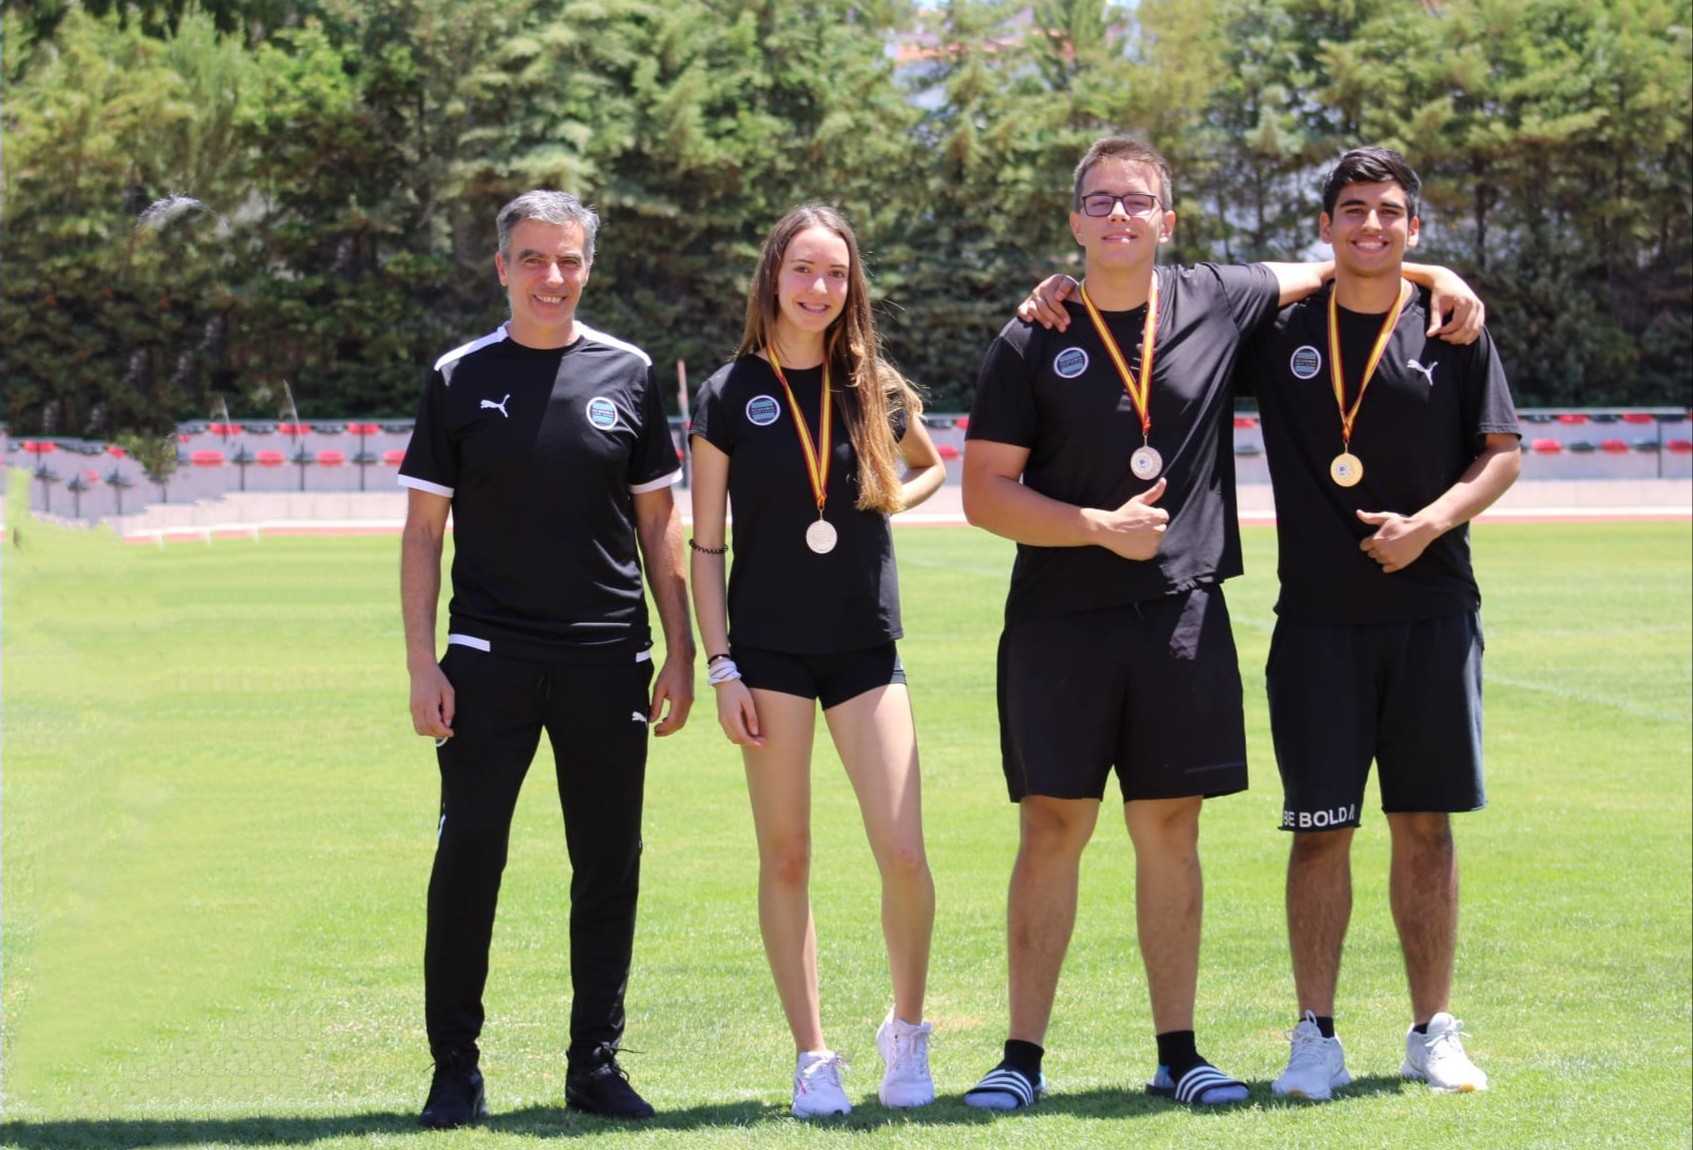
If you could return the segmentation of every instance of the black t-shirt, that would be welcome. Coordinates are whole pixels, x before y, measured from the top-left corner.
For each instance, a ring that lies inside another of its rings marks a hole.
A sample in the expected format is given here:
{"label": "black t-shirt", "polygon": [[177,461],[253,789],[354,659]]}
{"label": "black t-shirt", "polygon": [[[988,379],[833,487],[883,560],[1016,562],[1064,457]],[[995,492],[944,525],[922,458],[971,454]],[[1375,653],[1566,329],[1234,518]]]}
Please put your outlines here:
{"label": "black t-shirt", "polygon": [[517,657],[582,662],[631,662],[652,644],[637,549],[632,495],[669,486],[679,478],[678,462],[648,356],[640,349],[577,323],[580,338],[564,349],[534,349],[515,343],[502,329],[440,357],[428,380],[398,483],[451,498],[455,541],[448,641]]}
{"label": "black t-shirt", "polygon": [[[734,555],[727,588],[731,640],[750,646],[795,654],[830,654],[878,646],[902,636],[892,534],[887,515],[857,509],[857,463],[838,400],[834,404],[825,510],[838,535],[837,546],[825,555],[811,552],[803,536],[819,516],[793,414],[780,383],[768,362],[749,355],[722,367],[705,382],[695,399],[690,430],[730,457],[728,492]],[[814,441],[819,433],[823,369],[783,369]],[[903,437],[907,425],[903,412],[894,412],[889,421],[896,440]]]}
{"label": "black t-shirt", "polygon": [[[1274,275],[1262,265],[1229,266],[1204,264],[1188,269],[1158,268],[1159,314],[1153,365],[1150,444],[1161,454],[1168,486],[1159,503],[1171,516],[1157,556],[1148,561],[1130,561],[1098,546],[1052,548],[1019,544],[1006,607],[1007,622],[1139,603],[1238,575],[1242,571],[1235,496],[1230,377],[1244,336],[1272,314],[1280,294]],[[1080,301],[1066,304],[1072,321],[1064,333],[1013,319],[986,353],[967,436],[1030,449],[1022,481],[1028,488],[1065,503],[1088,508],[1114,508],[1153,485],[1132,475],[1128,460],[1143,441],[1140,414]],[[1131,372],[1138,372],[1145,311],[1102,314]]]}
{"label": "black t-shirt", "polygon": [[[1330,479],[1329,464],[1343,449],[1341,416],[1331,382],[1325,290],[1285,309],[1252,341],[1241,367],[1239,389],[1257,394],[1276,508],[1281,590],[1276,610],[1284,618],[1297,622],[1351,624],[1411,621],[1455,614],[1478,605],[1480,596],[1472,570],[1467,525],[1441,535],[1410,566],[1389,575],[1359,549],[1361,541],[1376,530],[1356,517],[1359,510],[1412,514],[1445,493],[1477,457],[1487,434],[1521,434],[1508,386],[1493,342],[1485,332],[1474,344],[1459,347],[1428,336],[1428,296],[1419,290],[1402,311],[1356,416],[1350,447],[1363,466],[1361,483],[1346,489]],[[1346,403],[1351,406],[1383,317],[1338,310]]]}

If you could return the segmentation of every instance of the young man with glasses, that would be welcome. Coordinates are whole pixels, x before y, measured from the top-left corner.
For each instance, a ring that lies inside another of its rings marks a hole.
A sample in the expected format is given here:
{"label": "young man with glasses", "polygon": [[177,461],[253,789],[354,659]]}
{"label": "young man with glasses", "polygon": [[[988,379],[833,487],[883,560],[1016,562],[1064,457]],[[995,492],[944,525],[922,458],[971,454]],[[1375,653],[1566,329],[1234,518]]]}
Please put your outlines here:
{"label": "young man with glasses", "polygon": [[[648,725],[661,737],[681,728],[691,706],[693,661],[679,523],[669,487],[681,476],[649,357],[639,349],[580,323],[574,316],[592,266],[598,216],[572,195],[534,190],[500,211],[495,265],[512,314],[498,330],[440,357],[430,374],[399,478],[410,501],[402,541],[401,588],[414,728],[436,741],[442,801],[427,906],[424,1021],[436,1069],[420,1124],[446,1129],[478,1121],[487,1113],[478,1049],[492,928],[514,806],[543,729],[551,744],[571,866],[570,965],[572,999],[565,1093],[570,1108],[613,1118],[647,1118],[655,1112],[630,1086],[617,1060],[635,927]],[[456,536],[446,654],[437,663],[436,622],[444,535],[450,511]],[[665,638],[666,659],[654,682],[649,621],[642,588],[643,559]]]}
{"label": "young man with glasses", "polygon": [[1148,1092],[1196,1106],[1244,1101],[1247,1087],[1210,1065],[1196,1050],[1194,1024],[1203,888],[1197,847],[1203,799],[1241,791],[1247,780],[1240,677],[1221,582],[1241,571],[1233,469],[1230,377],[1243,340],[1278,309],[1320,287],[1327,265],[1268,264],[1159,269],[1156,253],[1175,228],[1168,165],[1142,142],[1116,136],[1095,141],[1076,168],[1070,225],[1085,257],[1085,282],[1075,293],[1049,280],[987,351],[968,433],[963,499],[970,522],[1018,542],[999,654],[998,695],[1003,764],[1011,799],[1020,807],[1020,843],[1009,894],[1010,1037],[1001,1063],[964,1096],[967,1105],[1003,1111],[1034,1105],[1044,1092],[1043,1045],[1061,968],[1075,922],[1079,863],[1114,767],[1137,863],[1135,908],[1159,1054]]}
{"label": "young man with glasses", "polygon": [[1403,279],[1403,257],[1418,243],[1420,178],[1399,153],[1378,147],[1347,152],[1325,180],[1320,228],[1335,257],[1333,285],[1282,311],[1250,344],[1238,382],[1258,397],[1277,512],[1280,590],[1267,672],[1271,725],[1285,795],[1281,827],[1293,833],[1286,888],[1289,935],[1300,1020],[1292,1032],[1289,1066],[1273,1085],[1275,1094],[1323,1101],[1351,1081],[1333,1020],[1341,956],[1352,905],[1350,852],[1373,759],[1392,845],[1389,900],[1402,947],[1413,1014],[1400,1073],[1444,1093],[1486,1090],[1489,1080],[1463,1050],[1460,1024],[1449,1012],[1458,912],[1458,871],[1449,815],[1483,808],[1480,596],[1471,565],[1467,523],[1506,491],[1520,473],[1520,430],[1501,363],[1488,336],[1459,348],[1427,338],[1428,300]]}

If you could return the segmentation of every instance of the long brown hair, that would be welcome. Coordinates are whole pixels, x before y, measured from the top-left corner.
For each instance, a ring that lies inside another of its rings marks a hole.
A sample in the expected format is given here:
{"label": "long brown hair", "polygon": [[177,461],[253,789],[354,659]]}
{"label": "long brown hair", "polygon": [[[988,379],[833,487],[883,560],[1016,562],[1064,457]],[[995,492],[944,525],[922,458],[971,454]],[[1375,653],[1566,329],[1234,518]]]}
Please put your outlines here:
{"label": "long brown hair", "polygon": [[873,323],[866,280],[854,231],[839,211],[827,205],[805,204],[788,213],[774,226],[763,247],[748,296],[744,332],[737,354],[744,356],[764,351],[773,340],[780,312],[777,289],[787,246],[797,234],[811,227],[822,227],[843,238],[849,253],[848,290],[844,308],[824,333],[824,356],[840,402],[840,407],[858,462],[856,507],[890,514],[902,509],[901,456],[888,422],[892,411],[903,411],[907,422],[921,418],[922,402],[914,389],[881,355],[881,345]]}

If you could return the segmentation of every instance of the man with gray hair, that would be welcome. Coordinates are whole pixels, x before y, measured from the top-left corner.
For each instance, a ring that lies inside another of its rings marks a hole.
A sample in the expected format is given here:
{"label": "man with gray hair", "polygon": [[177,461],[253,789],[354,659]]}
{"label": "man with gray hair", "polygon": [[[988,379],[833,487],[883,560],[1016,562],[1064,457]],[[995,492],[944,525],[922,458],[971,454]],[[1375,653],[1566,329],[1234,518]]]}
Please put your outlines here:
{"label": "man with gray hair", "polygon": [[[616,1119],[653,1116],[617,1062],[635,925],[648,725],[661,737],[682,728],[692,702],[694,652],[686,603],[680,525],[670,490],[681,474],[650,360],[640,349],[579,323],[575,313],[592,266],[598,217],[573,195],[532,190],[502,208],[494,263],[509,300],[510,319],[497,330],[440,357],[430,374],[398,481],[409,490],[402,544],[401,591],[414,729],[434,739],[442,787],[437,846],[428,894],[425,958],[425,1020],[435,1071],[420,1123],[431,1128],[462,1127],[487,1115],[478,1049],[493,922],[514,805],[544,729],[551,743],[572,873],[570,931],[572,1001],[565,1095],[571,1108]],[[444,537],[450,511],[455,535],[446,653],[437,658],[436,627]],[[654,680],[651,636],[642,583],[643,560],[665,640],[665,662]]]}

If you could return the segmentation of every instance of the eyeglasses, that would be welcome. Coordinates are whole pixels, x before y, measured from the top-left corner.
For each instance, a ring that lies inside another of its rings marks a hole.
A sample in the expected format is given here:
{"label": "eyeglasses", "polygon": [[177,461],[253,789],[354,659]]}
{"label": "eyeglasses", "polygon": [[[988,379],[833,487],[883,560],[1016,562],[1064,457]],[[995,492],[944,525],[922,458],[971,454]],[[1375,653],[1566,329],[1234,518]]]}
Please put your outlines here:
{"label": "eyeglasses", "polygon": [[1110,216],[1118,203],[1122,204],[1125,214],[1132,216],[1148,215],[1160,206],[1160,198],[1149,193],[1130,193],[1119,195],[1101,192],[1082,196],[1081,204],[1083,213],[1090,217],[1101,218]]}

